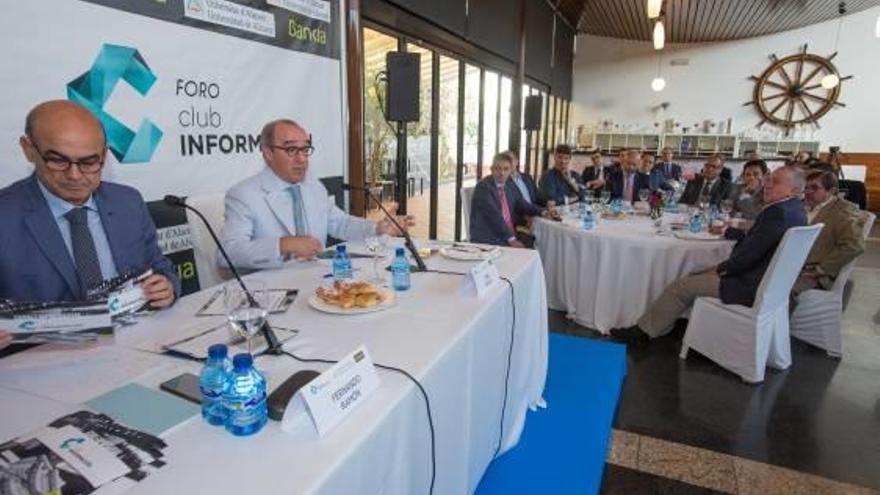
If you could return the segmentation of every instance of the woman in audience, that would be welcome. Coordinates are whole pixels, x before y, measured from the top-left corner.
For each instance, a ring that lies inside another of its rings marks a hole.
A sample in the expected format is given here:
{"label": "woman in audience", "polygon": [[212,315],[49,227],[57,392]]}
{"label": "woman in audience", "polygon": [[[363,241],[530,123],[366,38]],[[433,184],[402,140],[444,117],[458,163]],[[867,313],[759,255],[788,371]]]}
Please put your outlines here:
{"label": "woman in audience", "polygon": [[733,214],[738,217],[750,220],[754,220],[762,210],[763,204],[763,188],[764,178],[768,171],[766,162],[759,159],[749,161],[744,164],[740,182],[731,189],[731,194],[729,198],[733,203]]}

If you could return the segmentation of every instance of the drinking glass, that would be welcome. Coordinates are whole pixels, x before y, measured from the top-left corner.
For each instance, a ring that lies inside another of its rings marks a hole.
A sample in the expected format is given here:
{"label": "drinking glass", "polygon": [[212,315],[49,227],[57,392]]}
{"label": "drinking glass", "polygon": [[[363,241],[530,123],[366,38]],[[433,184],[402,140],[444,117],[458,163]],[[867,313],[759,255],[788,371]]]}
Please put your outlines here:
{"label": "drinking glass", "polygon": [[611,196],[611,192],[607,190],[603,190],[601,193],[601,200],[603,204],[607,204],[609,201]]}
{"label": "drinking glass", "polygon": [[271,298],[265,283],[261,281],[252,280],[246,282],[254,301],[249,300],[248,296],[236,281],[228,282],[224,288],[224,302],[226,317],[232,329],[246,341],[248,353],[252,355],[252,338],[261,329],[265,322],[268,314],[268,306]]}
{"label": "drinking glass", "polygon": [[640,189],[638,193],[639,198],[641,202],[647,202],[648,199],[650,195],[650,190],[646,188],[644,189]]}
{"label": "drinking glass", "polygon": [[368,251],[372,256],[372,274],[371,281],[375,283],[382,283],[382,278],[378,269],[379,255],[382,248],[380,240],[381,236],[369,236],[364,239]]}
{"label": "drinking glass", "polygon": [[733,200],[729,199],[725,199],[720,203],[722,213],[729,217],[733,209],[734,204]]}

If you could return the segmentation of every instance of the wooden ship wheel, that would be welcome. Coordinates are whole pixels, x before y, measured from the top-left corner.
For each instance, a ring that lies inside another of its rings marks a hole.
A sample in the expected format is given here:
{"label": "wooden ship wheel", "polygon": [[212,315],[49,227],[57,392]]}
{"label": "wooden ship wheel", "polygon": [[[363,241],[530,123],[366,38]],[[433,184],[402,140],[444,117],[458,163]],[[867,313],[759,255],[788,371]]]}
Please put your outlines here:
{"label": "wooden ship wheel", "polygon": [[[744,104],[744,106],[754,105],[762,118],[757,127],[769,123],[784,128],[787,136],[796,125],[809,124],[819,127],[818,120],[836,106],[845,107],[844,103],[838,101],[841,90],[841,83],[854,76],[841,77],[832,61],[837,56],[836,52],[827,58],[808,52],[806,43],[799,53],[780,59],[775,54],[771,54],[772,64],[759,76],[750,76],[755,82],[753,100]],[[834,76],[838,78],[837,84],[830,88],[823,87],[822,82],[828,76]]]}

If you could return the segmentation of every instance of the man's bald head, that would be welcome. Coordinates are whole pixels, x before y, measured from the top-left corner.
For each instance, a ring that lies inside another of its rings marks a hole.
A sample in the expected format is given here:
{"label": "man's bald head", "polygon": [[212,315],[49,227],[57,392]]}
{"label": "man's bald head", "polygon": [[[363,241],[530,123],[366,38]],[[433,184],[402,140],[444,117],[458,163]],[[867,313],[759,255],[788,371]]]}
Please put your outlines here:
{"label": "man's bald head", "polygon": [[[62,199],[76,205],[82,205],[100,185],[103,163],[106,156],[106,142],[103,129],[99,121],[85,108],[75,103],[64,100],[54,100],[38,104],[27,114],[25,126],[25,135],[20,138],[20,145],[27,159],[34,165],[36,174],[42,184],[53,193]],[[97,164],[98,168],[90,167],[85,171],[81,168],[87,164]]]}

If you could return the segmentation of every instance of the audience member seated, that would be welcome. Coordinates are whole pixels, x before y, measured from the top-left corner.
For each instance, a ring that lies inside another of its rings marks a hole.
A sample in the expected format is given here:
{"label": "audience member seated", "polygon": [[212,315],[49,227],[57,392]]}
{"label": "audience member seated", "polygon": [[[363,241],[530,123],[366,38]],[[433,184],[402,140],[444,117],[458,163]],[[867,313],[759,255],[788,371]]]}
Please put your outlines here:
{"label": "audience member seated", "polygon": [[0,298],[32,302],[86,300],[88,290],[117,275],[152,270],[153,274],[143,282],[145,295],[152,307],[161,308],[171,305],[179,293],[180,286],[171,262],[162,255],[157,240],[156,229],[141,195],[133,188],[101,180],[108,148],[104,131],[98,120],[86,109],[70,101],[56,100],[38,104],[27,115],[24,135],[18,140],[25,156],[35,169],[33,174],[0,190]]}
{"label": "audience member seated", "polygon": [[558,144],[554,152],[554,167],[544,173],[540,180],[540,191],[548,201],[552,201],[552,205],[561,205],[581,200],[584,196],[584,187],[580,175],[570,169],[570,162],[572,154],[571,148],[564,144]]}
{"label": "audience member seated", "polygon": [[865,243],[862,233],[864,223],[858,206],[837,196],[838,181],[834,173],[827,171],[815,171],[808,175],[804,193],[808,220],[811,225],[820,223],[824,225],[809,254],[804,267],[794,286],[793,292],[797,294],[806,290],[818,288],[830,290],[840,270],[864,251]]}
{"label": "audience member seated", "polygon": [[[328,234],[343,240],[361,240],[370,235],[379,234],[399,235],[396,225],[386,219],[376,222],[349,215],[336,206],[323,184],[315,177],[308,174],[309,158],[314,149],[310,134],[296,122],[285,118],[267,123],[261,133],[260,149],[266,167],[255,175],[235,185],[225,195],[225,221],[220,237],[233,263],[240,267],[252,269],[278,268],[289,259],[303,260],[314,259],[324,248]],[[400,216],[398,222],[405,227],[411,219]]]}
{"label": "audience member seated", "polygon": [[544,198],[531,175],[525,172],[520,172],[520,164],[518,156],[513,150],[503,152],[510,160],[513,165],[511,176],[511,180],[514,184],[518,193],[528,202],[534,205],[541,206],[546,206],[546,198]]}
{"label": "audience member seated", "polygon": [[767,164],[762,160],[752,160],[744,163],[741,179],[741,183],[735,185],[731,188],[730,199],[733,203],[733,207],[732,212],[735,217],[753,221],[761,212],[763,205],[763,182],[768,170]]}
{"label": "audience member seated", "polygon": [[517,225],[526,225],[528,217],[539,216],[551,216],[551,212],[529,203],[516,191],[516,187],[509,179],[513,166],[509,156],[505,153],[500,153],[494,157],[490,175],[481,180],[475,187],[472,200],[469,224],[470,228],[469,237],[472,242],[515,247],[531,247],[534,241],[530,234],[518,232]]}
{"label": "audience member seated", "polygon": [[804,175],[798,168],[784,167],[772,172],[764,188],[765,208],[747,233],[731,228],[725,229],[725,237],[738,240],[729,258],[712,270],[688,276],[667,287],[659,298],[654,302],[633,327],[612,329],[610,334],[617,340],[637,346],[646,346],[650,340],[670,332],[677,318],[694,303],[697,297],[716,297],[726,304],[752,305],[762,278],[777,247],[787,229],[805,225],[807,221],[803,203],[799,198],[804,190]]}
{"label": "audience member seated", "polygon": [[649,176],[640,172],[641,160],[640,152],[636,150],[628,150],[620,167],[609,170],[606,179],[606,188],[610,193],[611,199],[621,199],[624,201],[635,203],[639,199],[638,195],[639,189],[650,189]]}
{"label": "audience member seated", "polygon": [[694,180],[689,181],[679,201],[680,203],[692,205],[698,205],[703,202],[717,206],[721,201],[729,196],[731,186],[730,181],[720,175],[723,167],[723,160],[721,156],[717,155],[712,155],[705,163],[701,174],[697,175]]}
{"label": "audience member seated", "polygon": [[666,189],[670,187],[666,185],[669,181],[682,181],[682,170],[681,166],[673,161],[673,150],[669,147],[664,147],[661,152],[661,160],[657,161],[652,172],[655,174],[659,174],[663,178],[661,182],[662,188]]}
{"label": "audience member seated", "polygon": [[602,188],[605,184],[605,169],[603,166],[603,156],[597,152],[590,155],[590,163],[584,169],[582,175],[582,181],[588,189],[593,190]]}
{"label": "audience member seated", "polygon": [[650,191],[655,191],[670,187],[666,184],[666,180],[662,170],[656,168],[654,156],[646,153],[642,155],[642,156],[638,169],[639,174],[647,177]]}

